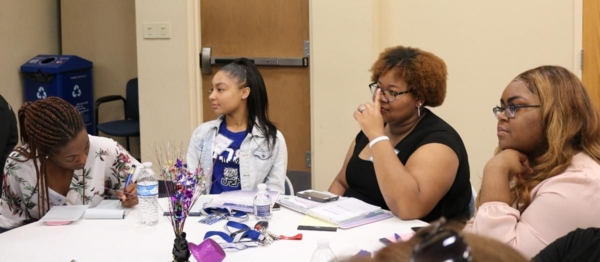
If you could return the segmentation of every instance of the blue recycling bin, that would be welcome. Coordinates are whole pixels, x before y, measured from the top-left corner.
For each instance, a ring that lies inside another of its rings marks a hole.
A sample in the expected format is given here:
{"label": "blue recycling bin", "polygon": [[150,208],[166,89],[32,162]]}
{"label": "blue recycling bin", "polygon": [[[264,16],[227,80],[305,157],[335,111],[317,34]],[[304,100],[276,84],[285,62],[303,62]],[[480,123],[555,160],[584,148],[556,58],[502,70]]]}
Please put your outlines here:
{"label": "blue recycling bin", "polygon": [[92,71],[93,63],[77,56],[67,55],[38,55],[21,66],[21,73],[24,79],[24,101],[33,101],[52,96],[55,96],[63,99],[75,106],[80,113],[87,128],[88,133],[94,135],[96,134],[94,123],[94,104],[92,76]]}

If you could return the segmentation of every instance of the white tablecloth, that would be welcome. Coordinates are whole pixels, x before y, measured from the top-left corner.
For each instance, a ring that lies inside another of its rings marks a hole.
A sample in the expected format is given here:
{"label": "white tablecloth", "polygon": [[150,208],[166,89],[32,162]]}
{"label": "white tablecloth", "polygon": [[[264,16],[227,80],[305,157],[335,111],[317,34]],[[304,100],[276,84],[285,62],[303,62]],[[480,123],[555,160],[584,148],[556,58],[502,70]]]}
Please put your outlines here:
{"label": "white tablecloth", "polygon": [[[174,236],[170,223],[166,217],[162,217],[156,226],[143,226],[138,224],[138,215],[135,209],[123,220],[81,220],[66,226],[46,226],[37,222],[0,234],[0,261],[47,261],[68,262],[74,260],[78,262],[107,261],[172,261],[171,254]],[[377,240],[382,237],[391,237],[395,233],[402,234],[412,232],[410,227],[423,226],[427,223],[417,220],[403,221],[396,217],[370,224],[346,230],[340,229],[336,232],[308,231],[298,231],[297,227],[304,215],[282,207],[280,211],[274,212],[269,228],[273,233],[289,236],[303,233],[303,240],[298,241],[286,240],[277,241],[268,246],[261,246],[240,251],[227,249],[225,261],[303,261],[308,262],[317,247],[317,239],[324,238],[330,239],[330,246],[339,258],[357,254],[360,250],[375,251],[384,246]],[[209,226],[198,222],[199,217],[189,217],[185,226],[188,241],[198,244],[202,242],[205,232],[213,230],[223,231],[225,220]],[[256,221],[253,216],[245,223],[251,227]]]}

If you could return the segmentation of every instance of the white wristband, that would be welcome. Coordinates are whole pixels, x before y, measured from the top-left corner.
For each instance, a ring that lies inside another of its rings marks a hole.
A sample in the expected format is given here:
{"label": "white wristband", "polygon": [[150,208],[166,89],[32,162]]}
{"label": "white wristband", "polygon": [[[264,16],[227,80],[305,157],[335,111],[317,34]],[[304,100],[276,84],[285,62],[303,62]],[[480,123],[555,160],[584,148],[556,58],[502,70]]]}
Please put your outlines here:
{"label": "white wristband", "polygon": [[372,140],[369,144],[370,148],[374,147],[372,146],[379,142],[385,140],[389,140],[389,137],[385,136],[381,136],[379,137],[378,137]]}

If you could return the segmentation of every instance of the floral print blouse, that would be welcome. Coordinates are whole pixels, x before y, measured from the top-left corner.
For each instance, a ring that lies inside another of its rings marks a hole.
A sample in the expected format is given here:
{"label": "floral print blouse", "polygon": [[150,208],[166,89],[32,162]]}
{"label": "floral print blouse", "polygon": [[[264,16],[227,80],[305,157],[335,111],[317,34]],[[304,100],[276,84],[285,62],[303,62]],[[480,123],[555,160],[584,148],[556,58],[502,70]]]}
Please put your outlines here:
{"label": "floral print blouse", "polygon": [[[50,206],[90,204],[93,198],[105,198],[116,196],[115,190],[122,189],[125,180],[129,171],[133,165],[141,169],[142,165],[134,158],[119,144],[112,139],[89,135],[90,149],[85,166],[82,170],[75,170],[70,186],[70,190],[65,197],[49,188],[48,190]],[[0,227],[8,229],[20,226],[28,222],[40,219],[38,209],[38,193],[36,187],[37,182],[35,168],[32,159],[22,163],[14,159],[25,160],[24,156],[13,150],[5,164],[2,191],[2,196],[0,200]]]}

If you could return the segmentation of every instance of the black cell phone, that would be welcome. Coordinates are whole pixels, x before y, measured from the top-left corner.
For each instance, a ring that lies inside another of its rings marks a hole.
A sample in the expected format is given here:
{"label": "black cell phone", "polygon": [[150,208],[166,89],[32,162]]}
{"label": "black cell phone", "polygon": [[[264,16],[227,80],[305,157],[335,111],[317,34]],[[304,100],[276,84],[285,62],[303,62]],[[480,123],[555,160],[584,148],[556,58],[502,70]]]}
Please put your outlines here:
{"label": "black cell phone", "polygon": [[273,208],[273,210],[280,210],[281,208],[280,204],[278,203],[274,203]]}
{"label": "black cell phone", "polygon": [[307,190],[296,193],[298,194],[296,195],[301,198],[307,199],[313,201],[323,203],[335,201],[339,199],[339,196],[327,192],[323,192],[312,190]]}

